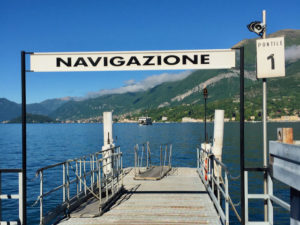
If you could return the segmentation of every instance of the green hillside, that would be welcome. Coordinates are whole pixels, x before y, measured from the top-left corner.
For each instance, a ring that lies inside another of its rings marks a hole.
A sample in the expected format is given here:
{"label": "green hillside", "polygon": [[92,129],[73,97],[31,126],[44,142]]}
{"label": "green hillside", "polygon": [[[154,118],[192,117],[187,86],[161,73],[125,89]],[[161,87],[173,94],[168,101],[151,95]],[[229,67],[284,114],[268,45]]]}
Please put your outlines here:
{"label": "green hillside", "polygon": [[[42,115],[30,114],[26,114],[26,122],[29,123],[57,123],[57,121],[56,121],[51,118],[47,116]],[[22,117],[17,117],[17,118],[10,120],[9,123],[21,123],[22,121]]]}
{"label": "green hillside", "polygon": [[[195,71],[184,79],[173,82],[165,82],[146,91],[131,93],[105,95],[95,98],[77,101],[70,99],[57,99],[47,100],[41,103],[33,104],[28,105],[28,112],[32,113],[45,115],[60,120],[73,120],[94,118],[98,118],[102,116],[103,111],[109,111],[113,110],[115,116],[122,117],[132,118],[144,115],[150,115],[155,121],[160,121],[162,116],[166,116],[172,121],[180,121],[182,117],[203,118],[203,101],[202,91],[205,86],[208,90],[208,97],[209,116],[211,116],[216,108],[225,109],[225,115],[229,118],[234,117],[239,118],[239,68],[229,70],[201,70]],[[268,94],[268,115],[272,118],[289,115],[299,115],[300,103],[300,60],[297,58],[286,62],[286,77],[268,79],[267,84]],[[255,117],[255,119],[260,119],[262,104],[262,81],[256,79],[255,73],[256,57],[255,38],[253,39],[246,39],[236,44],[234,47],[245,46],[245,114],[246,118]],[[268,36],[273,37],[284,36],[286,48],[300,45],[300,30],[281,30]],[[4,118],[10,119],[20,114],[20,105],[0,99],[0,105],[2,104],[2,110],[0,106],[0,121]]]}

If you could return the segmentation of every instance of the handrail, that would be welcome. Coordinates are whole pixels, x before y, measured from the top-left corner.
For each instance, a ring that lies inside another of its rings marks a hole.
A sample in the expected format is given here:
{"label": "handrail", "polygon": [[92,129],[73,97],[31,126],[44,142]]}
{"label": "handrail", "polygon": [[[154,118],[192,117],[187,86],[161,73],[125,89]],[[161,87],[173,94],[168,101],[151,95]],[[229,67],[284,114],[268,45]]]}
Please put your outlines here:
{"label": "handrail", "polygon": [[21,169],[12,169],[2,168],[4,169],[0,169],[0,173],[18,173],[24,171]]}
{"label": "handrail", "polygon": [[67,162],[72,162],[77,161],[81,159],[86,158],[92,155],[103,154],[101,153],[109,151],[114,150],[120,147],[121,146],[117,146],[107,149],[103,150],[90,154],[88,154],[78,158],[66,160],[66,161],[54,164],[47,166],[41,168],[36,171],[36,175],[38,175],[39,172],[43,170],[49,169],[55,167],[65,164]]}
{"label": "handrail", "polygon": [[[216,158],[214,154],[210,151],[197,147],[197,163],[198,173],[208,192],[219,214],[223,224],[229,224],[229,204],[232,208],[239,221],[242,221],[230,197],[229,192],[229,182],[228,177],[231,176],[229,171],[226,165]],[[224,208],[222,205],[222,201],[225,201]],[[224,175],[222,174],[222,170],[224,171]]]}
{"label": "handrail", "polygon": [[[273,205],[274,203],[278,205],[288,211],[290,211],[291,207],[288,203],[277,197],[273,194],[273,179],[271,176],[269,167],[261,167],[257,168],[245,168],[244,174],[245,180],[245,222],[248,223],[249,221],[248,203],[249,199],[262,199],[266,201],[267,201],[268,208],[269,214],[268,212],[267,218],[268,224],[273,224]],[[248,189],[248,172],[262,172],[266,174],[268,181],[268,194],[249,194]],[[254,223],[258,223],[261,221],[250,221]]]}
{"label": "handrail", "polygon": [[[87,199],[92,196],[99,200],[99,214],[103,208],[106,207],[110,200],[114,198],[121,190],[123,186],[123,172],[122,153],[119,146],[116,146],[103,151],[100,151],[77,158],[58,163],[38,169],[36,173],[40,178],[40,194],[36,202],[40,202],[40,224],[47,224],[58,218],[58,220],[63,213],[65,215],[69,213]],[[49,169],[56,168],[62,166],[63,178],[62,184],[50,189],[46,192],[44,192],[44,172]],[[63,190],[63,197],[60,205],[46,214],[43,212],[44,208],[44,198],[61,189]],[[109,150],[112,152],[104,157],[103,153]],[[72,192],[73,194],[75,192],[74,196],[71,195],[71,188],[76,190]],[[108,171],[108,165],[112,169]]]}
{"label": "handrail", "polygon": [[[3,168],[4,169],[0,169],[0,223],[9,224],[23,224],[22,217],[23,219],[23,193],[22,188],[23,174],[23,170],[18,168],[17,169],[13,169]],[[2,210],[1,206],[2,204],[2,200],[11,200],[18,199],[18,208],[19,210],[18,221],[2,221]],[[18,173],[18,194],[6,194],[2,193],[2,189],[1,185],[2,181],[2,173]]]}

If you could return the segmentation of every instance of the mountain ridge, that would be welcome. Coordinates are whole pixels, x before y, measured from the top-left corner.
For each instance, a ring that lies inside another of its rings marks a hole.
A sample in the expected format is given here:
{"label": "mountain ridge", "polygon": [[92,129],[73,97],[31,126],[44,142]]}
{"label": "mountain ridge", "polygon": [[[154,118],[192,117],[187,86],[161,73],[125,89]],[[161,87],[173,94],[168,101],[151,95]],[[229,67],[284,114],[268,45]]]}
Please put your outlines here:
{"label": "mountain ridge", "polygon": [[[114,110],[114,115],[123,116],[133,115],[137,116],[159,110],[162,113],[166,113],[168,109],[183,106],[190,107],[187,105],[203,104],[201,89],[207,87],[209,91],[209,102],[219,102],[216,106],[223,106],[222,101],[234,105],[234,101],[238,101],[239,95],[239,71],[235,69],[232,70],[198,70],[193,72],[182,80],[162,83],[154,87],[144,91],[134,92],[129,92],[121,94],[108,94],[93,98],[78,101],[76,98],[46,100],[40,103],[32,104],[28,105],[28,112],[50,116],[54,119],[65,120],[75,120],[101,117],[103,111]],[[297,102],[300,102],[300,96],[298,95],[297,88],[300,83],[300,56],[295,60],[286,62],[286,78],[274,78],[268,80],[268,87],[271,115],[275,116],[279,116],[283,114],[293,114],[298,113],[289,104],[292,100],[299,109]],[[255,54],[256,56],[255,42],[256,38],[244,39],[232,47],[244,46],[245,50],[245,97],[249,104],[253,101],[253,106],[249,105],[246,107],[254,107],[247,114],[259,114],[261,91],[260,81],[256,80],[255,69]],[[284,29],[269,35],[269,37],[285,36],[286,44],[287,48],[300,45],[300,30]],[[290,110],[284,110],[280,113],[272,112],[277,109],[271,107],[279,107],[281,102],[283,107],[287,106]],[[277,101],[275,104],[272,99],[276,99],[284,95],[288,96],[289,102]],[[16,105],[11,105],[12,109],[16,109]],[[0,121],[2,120],[0,108]],[[230,114],[236,114],[235,111]],[[202,116],[200,114],[195,116]]]}

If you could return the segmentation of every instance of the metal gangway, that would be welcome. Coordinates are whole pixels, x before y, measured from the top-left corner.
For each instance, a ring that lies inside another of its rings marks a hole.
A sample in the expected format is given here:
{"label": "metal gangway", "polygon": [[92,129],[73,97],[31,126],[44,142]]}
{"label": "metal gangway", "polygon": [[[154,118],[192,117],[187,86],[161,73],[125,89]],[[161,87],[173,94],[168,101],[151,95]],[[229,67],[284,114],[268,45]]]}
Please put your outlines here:
{"label": "metal gangway", "polygon": [[147,143],[141,144],[141,149],[137,143],[134,147],[135,157],[135,165],[134,170],[135,174],[134,179],[139,180],[159,180],[163,178],[171,169],[172,168],[171,164],[172,152],[172,144],[164,144],[160,145],[160,160],[159,165],[154,165],[152,164],[153,160],[151,160],[151,153],[150,146],[149,142],[145,142]]}
{"label": "metal gangway", "polygon": [[[70,217],[77,216],[82,217],[94,215],[95,216],[101,215],[106,208],[121,194],[123,186],[123,172],[122,153],[119,146],[117,146],[78,158],[69,160],[59,163],[41,168],[36,171],[36,175],[40,180],[40,193],[36,202],[40,204],[40,224],[45,224],[54,223],[65,217]],[[45,212],[45,206],[49,200],[51,202],[51,196],[57,196],[59,190],[62,194],[60,199],[55,202],[56,206]],[[81,208],[92,199],[97,201],[95,208],[85,210]],[[61,177],[62,182],[59,186],[49,187],[50,184],[49,179],[57,179]],[[110,155],[105,157],[104,154],[109,151],[111,151]],[[111,164],[112,171],[108,171],[107,167]],[[76,214],[77,208],[80,208],[80,215]],[[48,179],[48,182],[44,181]]]}

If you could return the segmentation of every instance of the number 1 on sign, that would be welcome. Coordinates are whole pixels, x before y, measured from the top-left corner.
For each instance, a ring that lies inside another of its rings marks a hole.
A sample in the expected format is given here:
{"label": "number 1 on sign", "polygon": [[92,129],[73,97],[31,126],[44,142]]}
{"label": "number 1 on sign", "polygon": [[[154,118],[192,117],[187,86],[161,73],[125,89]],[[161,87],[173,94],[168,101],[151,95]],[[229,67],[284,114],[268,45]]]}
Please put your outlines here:
{"label": "number 1 on sign", "polygon": [[268,56],[267,59],[267,60],[271,59],[271,69],[274,70],[275,68],[274,55],[275,54],[272,54]]}

